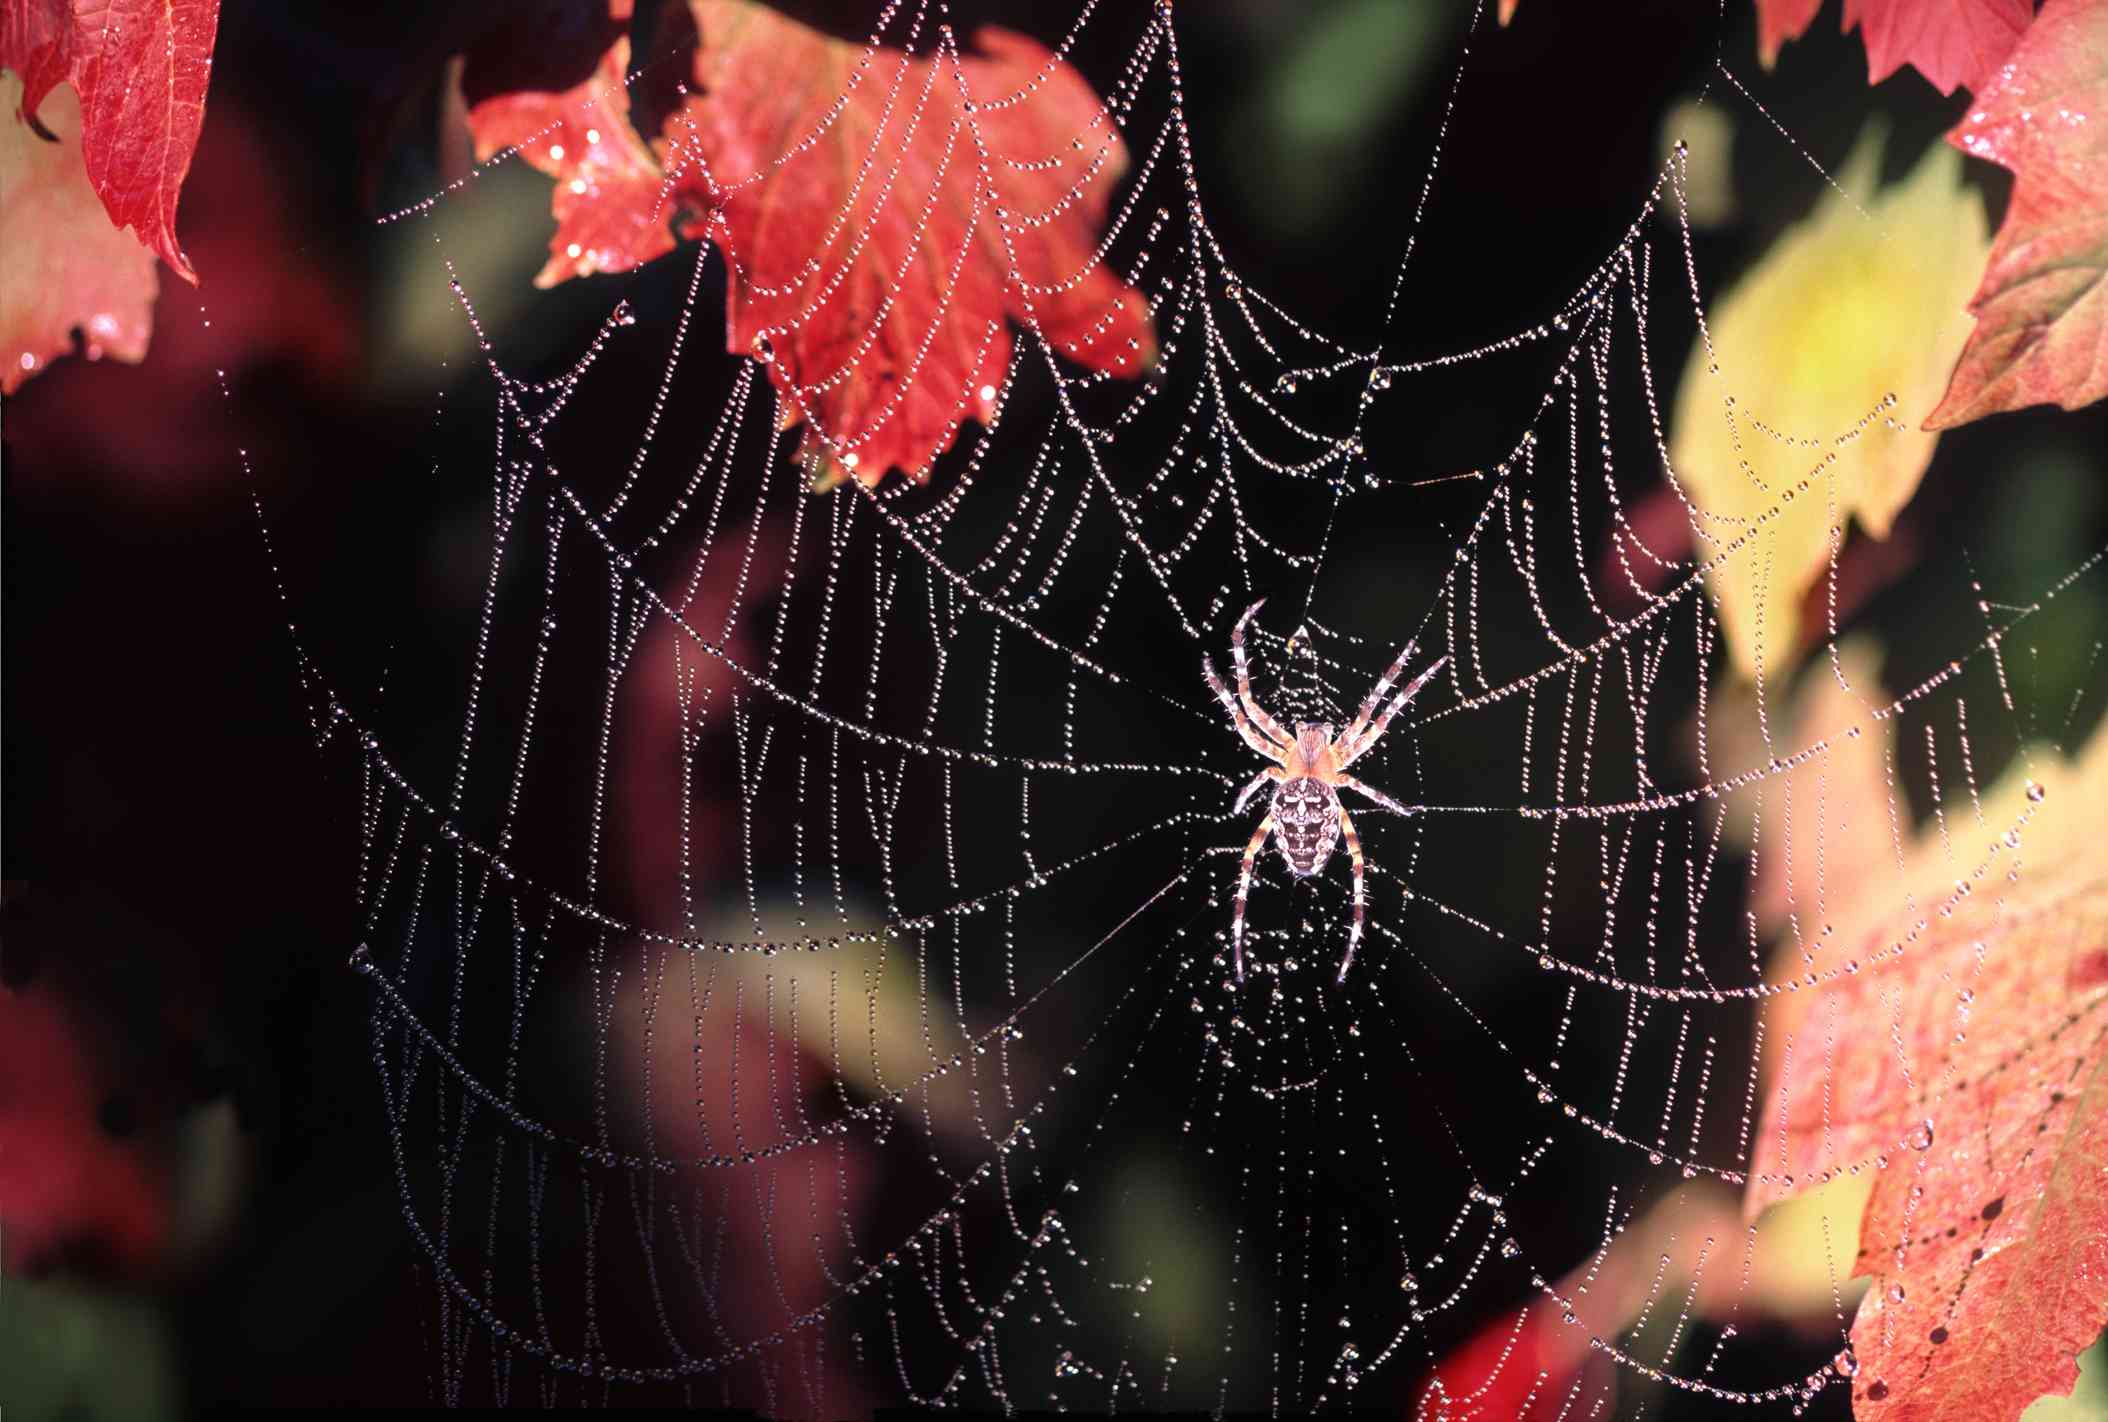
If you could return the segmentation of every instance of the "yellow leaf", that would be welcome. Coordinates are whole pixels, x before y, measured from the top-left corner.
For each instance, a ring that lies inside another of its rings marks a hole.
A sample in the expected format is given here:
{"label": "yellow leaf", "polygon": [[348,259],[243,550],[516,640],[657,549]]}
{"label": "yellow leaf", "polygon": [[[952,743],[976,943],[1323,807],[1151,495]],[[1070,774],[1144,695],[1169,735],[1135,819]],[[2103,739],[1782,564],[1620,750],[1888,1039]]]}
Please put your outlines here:
{"label": "yellow leaf", "polygon": [[1871,1172],[1843,1174],[1824,1184],[1770,1205],[1755,1222],[1747,1286],[1736,1284],[1721,1314],[1739,1304],[1787,1319],[1812,1320],[1856,1303],[1866,1284],[1851,1273],[1858,1250],[1862,1216],[1875,1181]]}
{"label": "yellow leaf", "polygon": [[[1832,190],[1809,217],[1789,229],[1710,313],[1711,353],[1700,343],[1680,382],[1673,420],[1672,463],[1706,556],[1720,559],[1708,579],[1736,671],[1748,679],[1789,666],[1800,650],[1801,603],[1827,566],[1849,518],[1880,539],[1916,488],[1938,439],[1918,427],[1939,399],[1969,327],[1963,310],[1989,251],[1987,225],[1978,196],[1963,186],[1961,158],[1946,145],[1935,145],[1906,179],[1877,193],[1865,207]],[[1878,172],[1882,137],[1870,129],[1837,178],[1844,192],[1870,192]]]}

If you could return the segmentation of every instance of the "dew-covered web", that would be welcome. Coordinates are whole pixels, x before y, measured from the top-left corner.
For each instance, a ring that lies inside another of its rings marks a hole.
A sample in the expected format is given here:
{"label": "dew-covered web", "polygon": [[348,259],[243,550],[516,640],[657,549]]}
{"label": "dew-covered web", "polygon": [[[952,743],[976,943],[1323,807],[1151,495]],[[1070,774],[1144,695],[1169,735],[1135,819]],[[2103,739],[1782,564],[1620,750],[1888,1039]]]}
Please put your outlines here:
{"label": "dew-covered web", "polygon": [[[1840,942],[1837,861],[1871,836],[1897,866],[1925,825],[1946,836],[1945,889],[1896,889],[1888,917],[1933,919],[1970,892],[2003,893],[2021,821],[1988,803],[1989,786],[2074,714],[2033,703],[2011,657],[2033,612],[2073,584],[1976,591],[1980,620],[1950,627],[1952,665],[1896,695],[1841,651],[1833,537],[1822,644],[1806,661],[1849,708],[1835,728],[1797,725],[1781,688],[1721,692],[1722,634],[1704,581],[1772,553],[1767,527],[1799,500],[1838,506],[1835,452],[1898,428],[1884,400],[1849,429],[1775,429],[1723,349],[1708,374],[1774,504],[1748,522],[1686,510],[1674,551],[1629,516],[1643,491],[1671,486],[1661,351],[1704,343],[1704,278],[1681,214],[1682,152],[1590,275],[1532,322],[1453,351],[1401,353],[1417,208],[1399,274],[1371,277],[1380,316],[1350,342],[1307,327],[1229,261],[1208,224],[1170,6],[1140,18],[1084,4],[1057,57],[1090,25],[1134,28],[1127,67],[1100,80],[1106,106],[1064,152],[1001,152],[985,120],[1039,88],[932,103],[879,48],[858,83],[897,86],[894,128],[871,141],[870,183],[812,243],[811,283],[782,302],[786,323],[823,319],[862,230],[886,204],[929,204],[887,157],[923,123],[1019,231],[1047,217],[1005,205],[1012,174],[1055,164],[1081,188],[1115,181],[1114,137],[1133,155],[1097,257],[1149,298],[1162,356],[1140,379],[1043,339],[1029,316],[1000,388],[898,395],[992,403],[922,483],[834,481],[870,431],[826,428],[812,387],[777,388],[767,340],[739,359],[717,350],[722,247],[691,243],[645,272],[583,284],[600,318],[578,349],[531,363],[488,338],[471,373],[433,370],[430,446],[467,430],[478,462],[435,461],[432,479],[487,485],[488,582],[451,705],[410,705],[375,691],[292,613],[320,738],[349,754],[360,832],[345,947],[371,996],[373,1059],[405,1214],[437,1296],[435,1370],[449,1402],[657,1399],[831,1417],[888,1405],[1076,1410],[1410,1408],[1429,1366],[1506,1307],[1550,1299],[1591,1352],[1564,1415],[1609,1416],[1611,1391],[1792,1411],[1863,1370],[1848,1347],[1850,1258],[1830,1259],[1835,1334],[1809,1364],[1737,1336],[1756,1229],[1718,1207],[1774,1171],[1757,1131],[1770,939],[1792,945],[1791,988],[1907,963],[1915,934]],[[1346,724],[1403,648],[1405,677],[1448,659],[1355,770],[1415,815],[1345,796],[1366,853],[1367,932],[1343,977],[1354,899],[1347,853],[1299,880],[1270,845],[1257,862],[1238,981],[1229,946],[1240,859],[1264,805],[1232,814],[1235,791],[1263,767],[1206,687],[1203,655],[1229,675],[1232,625],[1263,598],[1247,634],[1255,699],[1283,721]],[[1471,467],[1426,468],[1363,444],[1403,402],[1494,384],[1532,397]],[[875,23],[883,44],[939,56],[936,84],[966,83],[940,12],[898,0]],[[1661,1205],[1682,1263],[1606,1264],[1630,1223]],[[441,242],[454,279],[428,295],[481,332],[476,252]],[[470,203],[506,158],[395,222]],[[1886,815],[1870,826],[1837,788],[1871,776]],[[1409,196],[1439,222],[1440,150]],[[1539,1373],[1533,1344],[1487,1356],[1494,1372]],[[1779,935],[1750,905],[1775,860]],[[1827,1168],[1886,1169],[1919,1141]],[[1474,1397],[1433,1394],[1430,1415],[1471,1415]],[[1442,122],[1469,122],[1466,65]],[[1596,1271],[1638,1276],[1629,1309]]]}

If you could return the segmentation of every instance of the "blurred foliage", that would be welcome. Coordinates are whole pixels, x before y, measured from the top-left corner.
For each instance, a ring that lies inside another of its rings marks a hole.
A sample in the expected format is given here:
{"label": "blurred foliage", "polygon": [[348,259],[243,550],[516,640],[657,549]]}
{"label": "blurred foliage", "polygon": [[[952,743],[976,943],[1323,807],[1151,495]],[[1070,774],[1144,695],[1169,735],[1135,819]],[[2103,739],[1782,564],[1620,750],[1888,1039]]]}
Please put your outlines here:
{"label": "blurred foliage", "polygon": [[1867,1286],[1866,1278],[1851,1274],[1851,1263],[1858,1251],[1861,1217],[1875,1181],[1871,1171],[1845,1175],[1771,1205],[1757,1218],[1751,1286],[1762,1306],[1781,1317],[1830,1322],[1841,1309],[1846,1319]]}
{"label": "blurred foliage", "polygon": [[174,1350],[162,1310],[151,1298],[10,1277],[0,1288],[0,1371],[9,1422],[94,1422],[151,1422],[176,1415],[178,1397]]}
{"label": "blurred foliage", "polygon": [[1371,130],[1418,98],[1428,80],[1441,74],[1451,55],[1450,31],[1460,12],[1448,5],[1377,0],[1348,0],[1303,11],[1279,38],[1273,62],[1262,65],[1236,141],[1248,211],[1271,239],[1290,243],[1306,239],[1339,216],[1361,174],[1394,163],[1396,156],[1367,141]]}
{"label": "blurred foliage", "polygon": [[478,354],[476,331],[459,305],[431,299],[454,276],[477,293],[477,319],[490,331],[509,331],[527,324],[540,305],[531,279],[545,255],[548,196],[547,181],[521,162],[493,167],[474,184],[473,194],[443,204],[419,222],[388,225],[379,230],[378,244],[383,270],[367,379],[384,391],[402,388],[406,395],[438,364],[471,370]]}
{"label": "blurred foliage", "polygon": [[158,263],[154,253],[108,222],[81,160],[82,109],[72,87],[61,87],[45,99],[38,119],[51,141],[12,117],[20,111],[25,89],[13,70],[0,70],[0,246],[10,257],[0,275],[0,390],[11,394],[54,359],[73,352],[78,330],[84,354],[136,363],[144,358],[151,336],[152,310],[158,286]]}
{"label": "blurred foliage", "polygon": [[[1670,105],[1661,123],[1660,157],[1666,165],[1680,143],[1685,149],[1680,213],[1696,229],[1718,228],[1736,221],[1741,215],[1734,183],[1733,151],[1736,129],[1734,118],[1722,103],[1707,103],[1687,98]],[[1673,208],[1664,215],[1673,218],[1678,210]]]}
{"label": "blurred foliage", "polygon": [[[2069,437],[2053,435],[2024,443],[1986,475],[1998,480],[2003,492],[1987,525],[1968,541],[1975,572],[1993,598],[2005,594],[2039,596],[2042,570],[2075,568],[2098,549],[2108,502],[2103,486],[2101,451],[2082,449]],[[2038,719],[2037,732],[2069,747],[2084,738],[2086,727],[2100,711],[2096,670],[2103,628],[2108,626],[2108,592],[2097,577],[2074,582],[2046,604],[2035,604],[2020,636],[2013,671]]]}
{"label": "blurred foliage", "polygon": [[[1113,1258],[1147,1261],[1145,1274],[1120,1283],[1154,1296],[1154,1307],[1133,1309],[1135,1325],[1146,1331],[1154,1348],[1175,1350],[1180,1342],[1174,1321],[1207,1315],[1209,1302],[1220,1297],[1229,1283],[1220,1272],[1224,1257],[1207,1231],[1210,1218],[1193,1204],[1206,1195],[1201,1183],[1190,1178],[1186,1157],[1162,1152],[1136,1150],[1126,1154],[1119,1177],[1099,1195],[1105,1217],[1092,1222],[1085,1237],[1107,1239]],[[1191,1338],[1188,1342],[1197,1349],[1203,1340]]]}

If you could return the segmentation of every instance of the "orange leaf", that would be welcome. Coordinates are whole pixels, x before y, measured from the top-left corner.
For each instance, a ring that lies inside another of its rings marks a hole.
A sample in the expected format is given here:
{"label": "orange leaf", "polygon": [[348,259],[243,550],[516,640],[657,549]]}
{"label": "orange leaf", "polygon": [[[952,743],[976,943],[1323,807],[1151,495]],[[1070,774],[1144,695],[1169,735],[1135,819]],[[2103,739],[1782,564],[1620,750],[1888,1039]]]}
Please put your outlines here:
{"label": "orange leaf", "polygon": [[2071,1391],[2078,1357],[2108,1318],[2108,881],[2097,856],[2108,790],[2108,738],[2102,738],[2072,775],[2050,774],[2048,791],[2018,783],[1985,796],[1988,850],[1957,849],[1939,889],[1931,878],[1944,854],[1923,842],[1901,877],[1916,889],[1906,914],[1857,938],[1858,970],[1776,997],[1766,1023],[1780,1073],[1768,1091],[1748,1205],[1852,1171],[1873,1173],[1854,1272],[1872,1277],[1851,1333],[1855,1417],[1897,1422],[1939,1418],[2013,1419],[2039,1394]]}
{"label": "orange leaf", "polygon": [[70,81],[80,98],[83,154],[88,175],[114,225],[128,227],[188,282],[197,280],[174,231],[178,199],[201,131],[220,0],[11,0],[0,20],[0,65],[17,71],[25,83],[19,113],[26,120],[34,117],[55,85]]}
{"label": "orange leaf", "polygon": [[1926,422],[1926,428],[1948,428],[1997,412],[2048,402],[2072,410],[2108,395],[2108,123],[2108,0],[2050,0],[2009,61],[1948,140],[1963,151],[2001,164],[2016,174],[2013,195],[1970,309],[1978,319],[1943,400]]}

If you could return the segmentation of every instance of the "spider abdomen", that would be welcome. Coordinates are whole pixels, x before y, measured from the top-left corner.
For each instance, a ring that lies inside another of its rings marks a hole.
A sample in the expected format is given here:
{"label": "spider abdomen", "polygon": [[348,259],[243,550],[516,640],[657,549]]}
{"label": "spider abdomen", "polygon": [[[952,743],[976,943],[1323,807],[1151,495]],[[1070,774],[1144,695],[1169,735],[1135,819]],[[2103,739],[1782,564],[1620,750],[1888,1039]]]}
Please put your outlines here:
{"label": "spider abdomen", "polygon": [[1320,872],[1336,845],[1340,834],[1340,803],[1335,790],[1317,778],[1305,777],[1284,781],[1274,795],[1272,809],[1275,822],[1275,839],[1284,861],[1296,877],[1306,877]]}

